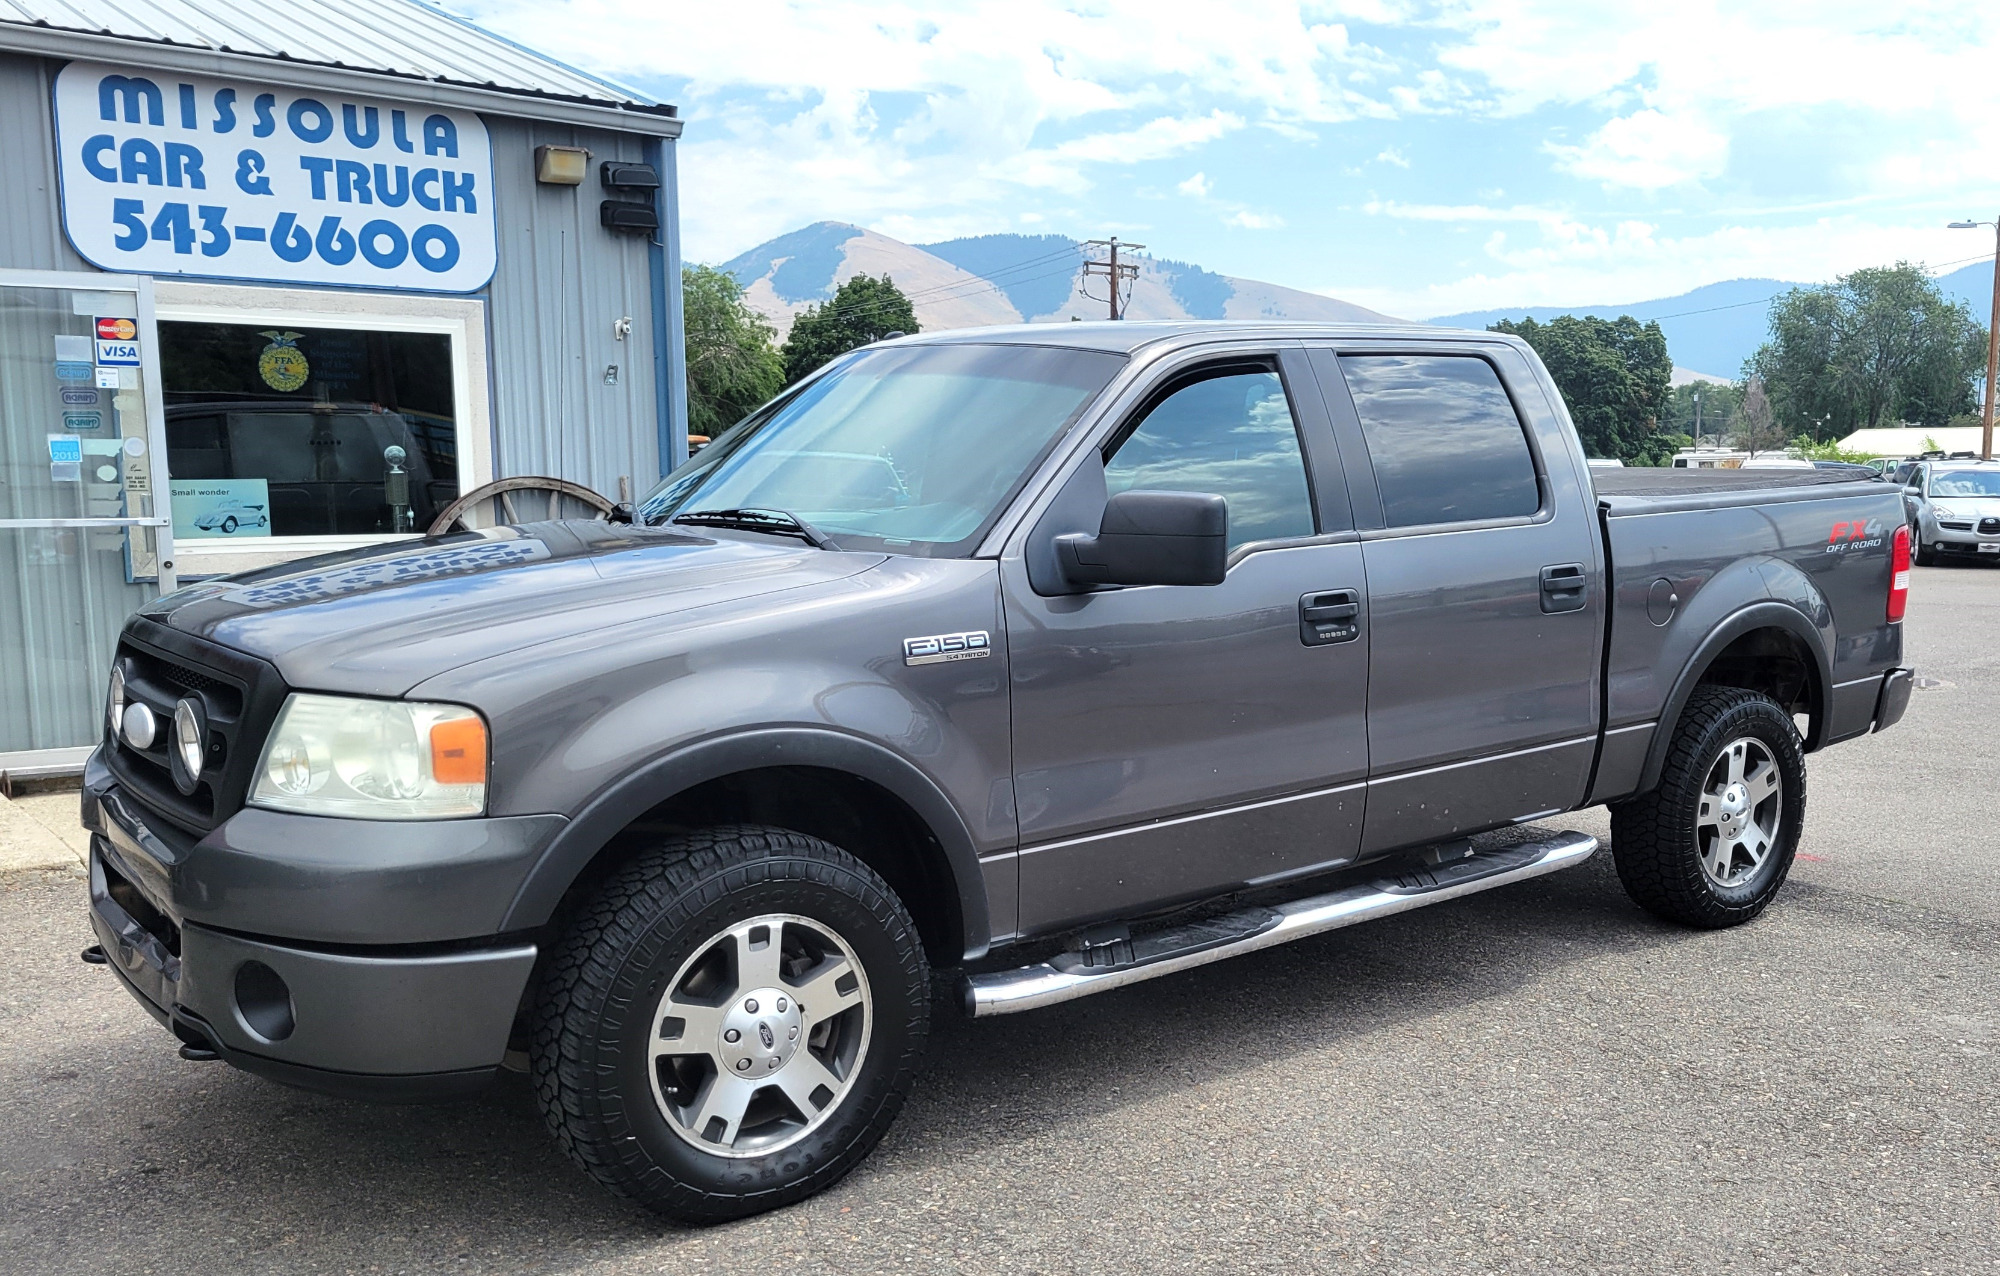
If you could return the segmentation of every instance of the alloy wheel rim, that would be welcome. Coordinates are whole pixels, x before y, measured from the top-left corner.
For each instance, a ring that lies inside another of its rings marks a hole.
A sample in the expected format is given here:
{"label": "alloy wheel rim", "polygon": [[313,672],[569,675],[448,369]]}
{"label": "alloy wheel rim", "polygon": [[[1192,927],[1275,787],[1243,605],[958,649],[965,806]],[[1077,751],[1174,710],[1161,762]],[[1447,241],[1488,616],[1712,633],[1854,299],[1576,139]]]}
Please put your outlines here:
{"label": "alloy wheel rim", "polygon": [[1776,846],[1783,809],[1782,780],[1775,754],[1765,742],[1754,737],[1741,737],[1724,746],[1708,768],[1700,791],[1695,829],[1696,850],[1704,873],[1714,885],[1733,888],[1743,885],[1758,874]]}
{"label": "alloy wheel rim", "polygon": [[872,999],[863,966],[848,941],[823,923],[793,914],[764,914],[729,926],[696,947],[662,992],[651,1019],[647,1067],[655,1101],[674,1134],[705,1153],[728,1157],[766,1156],[806,1138],[841,1106],[864,1062],[873,1024]]}

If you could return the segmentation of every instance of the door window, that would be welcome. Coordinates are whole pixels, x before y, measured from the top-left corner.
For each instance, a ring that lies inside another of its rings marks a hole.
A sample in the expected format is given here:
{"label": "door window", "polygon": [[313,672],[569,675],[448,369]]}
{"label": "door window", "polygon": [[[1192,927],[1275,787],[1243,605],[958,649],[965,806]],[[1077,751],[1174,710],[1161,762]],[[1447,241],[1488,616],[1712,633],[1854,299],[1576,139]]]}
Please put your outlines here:
{"label": "door window", "polygon": [[1296,426],[1280,376],[1272,370],[1223,371],[1180,386],[1151,408],[1105,463],[1107,491],[1152,490],[1196,492],[1223,496],[1228,504],[1228,548],[1256,541],[1314,535],[1316,528],[1308,482]]}
{"label": "door window", "polygon": [[1481,358],[1462,356],[1396,355],[1392,356],[1343,356],[1340,361],[1373,465],[1388,527],[1401,527],[1533,515],[1540,507],[1539,484],[1524,430],[1493,367]]}

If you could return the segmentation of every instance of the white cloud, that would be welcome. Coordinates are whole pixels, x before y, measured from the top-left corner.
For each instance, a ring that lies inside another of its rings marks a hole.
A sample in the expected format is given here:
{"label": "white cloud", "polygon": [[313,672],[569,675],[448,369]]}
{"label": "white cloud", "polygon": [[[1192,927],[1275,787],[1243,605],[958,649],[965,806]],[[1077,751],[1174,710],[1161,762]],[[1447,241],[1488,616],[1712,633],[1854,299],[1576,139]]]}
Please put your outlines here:
{"label": "white cloud", "polygon": [[1176,189],[1182,193],[1198,199],[1207,197],[1213,191],[1213,185],[1203,172],[1198,171],[1184,181],[1177,184]]}
{"label": "white cloud", "polygon": [[1272,214],[1263,214],[1240,208],[1223,219],[1225,224],[1245,229],[1256,230],[1269,230],[1282,228],[1286,223],[1282,217]]}
{"label": "white cloud", "polygon": [[824,217],[874,224],[910,213],[914,197],[932,218],[977,209],[994,231],[1012,224],[1022,187],[1073,198],[1085,193],[1105,168],[1179,154],[1249,125],[1290,130],[1389,112],[1368,82],[1395,70],[1383,53],[1353,39],[1340,17],[1345,7],[1380,17],[1375,0],[1305,6],[1241,2],[1172,14],[1147,0],[1103,0],[1083,8],[1058,0],[884,0],[864,6],[796,0],[739,0],[729,5],[636,5],[620,0],[456,0],[478,21],[535,49],[613,78],[686,80],[678,98],[689,126],[680,148],[685,242],[691,258],[725,256],[763,237]]}
{"label": "white cloud", "polygon": [[1673,116],[1648,108],[1609,120],[1581,147],[1550,144],[1548,150],[1557,157],[1559,167],[1579,176],[1614,186],[1654,189],[1720,176],[1728,160],[1729,140],[1698,113],[1690,111]]}
{"label": "white cloud", "polygon": [[1406,169],[1410,168],[1410,162],[1406,156],[1396,148],[1392,146],[1383,149],[1375,158],[1375,162],[1387,164]]}

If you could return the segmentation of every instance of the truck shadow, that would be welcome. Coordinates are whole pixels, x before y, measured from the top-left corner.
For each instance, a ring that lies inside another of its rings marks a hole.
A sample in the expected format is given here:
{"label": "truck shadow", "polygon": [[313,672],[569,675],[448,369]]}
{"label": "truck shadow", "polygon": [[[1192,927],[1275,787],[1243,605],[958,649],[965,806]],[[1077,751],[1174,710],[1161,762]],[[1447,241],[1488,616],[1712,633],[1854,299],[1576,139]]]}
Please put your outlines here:
{"label": "truck shadow", "polygon": [[[609,1197],[563,1159],[544,1127],[525,1079],[512,1076],[477,1101],[427,1108],[384,1108],[296,1092],[217,1066],[180,1064],[156,1029],[40,1059],[41,1077],[102,1076],[90,1107],[41,1139],[90,1167],[90,1190],[73,1192],[14,1233],[20,1254],[51,1270],[102,1270],[114,1256],[95,1247],[136,1230],[156,1253],[214,1254],[222,1236],[241,1266],[286,1269],[311,1263],[439,1266],[460,1260],[482,1267],[560,1269],[666,1242],[694,1253],[743,1228],[800,1229],[782,1213],[717,1231],[681,1233]],[[1481,1001],[1573,997],[1564,972],[1605,955],[1671,948],[1703,937],[1655,922],[1626,901],[1606,853],[1573,870],[1026,1015],[970,1023],[943,1001],[935,1009],[931,1065],[886,1142],[840,1187],[804,1208],[815,1215],[908,1190],[939,1166],[1034,1157],[1008,1150],[1148,1100],[1197,1090],[1278,1064],[1327,1071],[1360,1034],[1407,1031]]]}

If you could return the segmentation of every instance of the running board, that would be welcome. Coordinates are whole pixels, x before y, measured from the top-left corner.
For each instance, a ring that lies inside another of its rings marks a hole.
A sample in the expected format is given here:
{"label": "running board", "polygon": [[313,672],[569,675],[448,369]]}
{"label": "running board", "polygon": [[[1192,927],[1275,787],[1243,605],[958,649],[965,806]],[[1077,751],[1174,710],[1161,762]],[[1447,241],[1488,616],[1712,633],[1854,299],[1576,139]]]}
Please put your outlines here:
{"label": "running board", "polygon": [[1116,934],[1111,938],[1024,968],[971,975],[962,982],[967,1013],[981,1017],[1027,1011],[1114,989],[1319,933],[1461,897],[1574,866],[1588,860],[1600,846],[1595,836],[1567,831],[1552,838],[1473,853],[1453,847],[1459,857],[1345,889],[1269,907],[1257,907],[1137,937]]}

